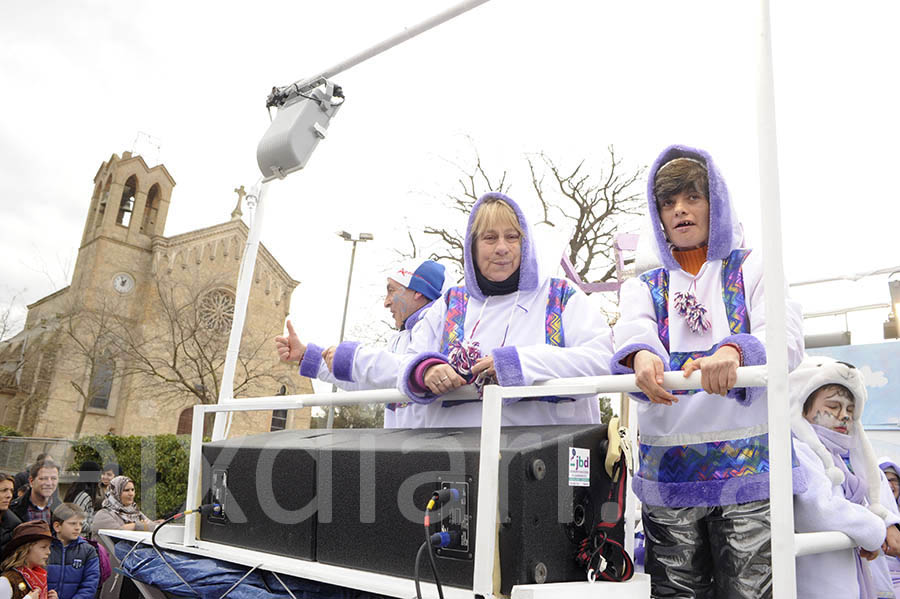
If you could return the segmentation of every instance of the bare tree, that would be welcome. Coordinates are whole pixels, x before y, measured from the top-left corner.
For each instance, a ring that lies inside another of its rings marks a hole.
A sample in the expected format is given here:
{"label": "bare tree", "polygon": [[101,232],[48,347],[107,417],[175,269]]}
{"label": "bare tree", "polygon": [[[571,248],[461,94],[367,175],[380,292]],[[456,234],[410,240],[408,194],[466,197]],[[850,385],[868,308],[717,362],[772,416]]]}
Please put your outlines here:
{"label": "bare tree", "polygon": [[[140,327],[113,298],[99,302],[100,307],[91,310],[74,307],[62,316],[60,331],[65,339],[72,376],[71,383],[82,400],[75,432],[76,438],[80,435],[84,421],[91,408],[105,408],[113,382],[129,377],[131,389],[149,390],[158,401],[179,403],[192,396],[195,403],[216,404],[224,365],[234,303],[233,297],[223,284],[181,284],[168,280],[158,280],[152,301],[159,316]],[[235,396],[250,393],[258,386],[273,386],[283,382],[274,368],[270,345],[276,331],[247,330],[243,337],[236,368],[234,390]]]}
{"label": "bare tree", "polygon": [[[542,223],[553,227],[569,226],[574,230],[568,245],[568,255],[580,278],[593,281],[607,281],[615,275],[614,243],[618,227],[626,220],[641,213],[641,192],[637,184],[646,170],[642,167],[628,171],[609,145],[607,166],[591,172],[583,159],[573,168],[563,168],[543,152],[526,158],[532,185],[542,210]],[[468,169],[458,166],[461,172],[454,190],[445,195],[444,205],[467,219],[476,200],[484,193],[494,191],[503,193],[509,190],[508,171],[504,170],[498,179],[491,177],[476,150],[474,166]],[[426,225],[423,233],[436,239],[438,249],[432,251],[429,258],[458,266],[458,272],[463,272],[464,232],[461,228]],[[416,257],[404,252],[398,252],[404,258]],[[416,243],[411,239],[412,247],[416,250]]]}
{"label": "bare tree", "polygon": [[16,303],[19,297],[20,293],[14,293],[6,305],[0,308],[0,341],[3,341],[15,334],[22,328],[22,317],[16,314]]}
{"label": "bare tree", "polygon": [[65,311],[57,315],[61,344],[64,348],[68,358],[61,362],[61,369],[66,370],[71,385],[80,397],[80,408],[73,438],[79,438],[87,415],[92,407],[104,408],[108,401],[113,383],[125,374],[125,369],[116,367],[116,358],[120,352],[120,339],[123,332],[134,326],[122,315],[123,311],[115,303],[114,298],[104,298],[97,309],[90,310],[81,308],[83,304],[74,300],[67,305]]}
{"label": "bare tree", "polygon": [[[616,156],[612,145],[607,148],[610,164],[593,173],[588,172],[583,159],[572,169],[563,169],[544,153],[539,153],[536,159],[528,158],[532,184],[543,209],[543,222],[552,226],[565,222],[572,225],[573,233],[569,243],[568,257],[582,280],[607,281],[616,274],[614,243],[617,229],[626,218],[640,214],[642,205],[640,189],[636,185],[646,171],[643,167],[623,173],[622,159]],[[539,163],[552,175],[549,189],[545,187],[546,173],[540,172]]]}
{"label": "bare tree", "polygon": [[[157,281],[156,293],[162,319],[150,328],[122,330],[119,339],[119,345],[128,363],[128,372],[142,377],[147,383],[153,385],[158,397],[164,400],[183,398],[185,394],[193,395],[199,404],[216,404],[225,361],[234,303],[233,295],[222,285],[214,283],[201,285],[181,284],[169,281]],[[279,331],[262,331],[245,328],[237,361],[234,383],[234,395],[239,396],[248,392],[256,385],[281,383],[272,370],[271,340]]]}
{"label": "bare tree", "polygon": [[[468,170],[460,165],[456,165],[460,172],[454,191],[447,193],[444,198],[445,203],[452,211],[463,215],[459,222],[466,222],[477,199],[483,194],[491,191],[505,193],[511,188],[507,181],[508,171],[504,170],[498,179],[492,178],[483,165],[480,156],[475,150],[475,166]],[[465,230],[459,227],[446,228],[426,225],[423,233],[439,240],[438,249],[432,252],[428,258],[450,264],[455,264],[459,273],[464,272],[464,257]],[[416,244],[412,241],[414,250]]]}

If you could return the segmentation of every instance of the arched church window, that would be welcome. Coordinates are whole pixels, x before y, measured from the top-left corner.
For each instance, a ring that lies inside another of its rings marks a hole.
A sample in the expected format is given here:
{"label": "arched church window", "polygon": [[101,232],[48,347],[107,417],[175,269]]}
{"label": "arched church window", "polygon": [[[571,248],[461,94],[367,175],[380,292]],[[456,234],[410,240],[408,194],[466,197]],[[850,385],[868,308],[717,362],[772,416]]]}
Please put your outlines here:
{"label": "arched church window", "polygon": [[[185,409],[180,413],[176,431],[177,435],[192,434],[193,415],[194,407],[192,406]],[[209,413],[204,416],[204,436],[210,436],[214,422],[214,414]]]}
{"label": "arched church window", "polygon": [[159,188],[158,184],[154,184],[148,193],[143,221],[140,231],[147,235],[151,235],[155,234],[155,226],[157,218],[159,206]]}
{"label": "arched church window", "polygon": [[134,206],[135,195],[137,187],[137,178],[133,175],[126,180],[119,206],[119,210],[116,223],[125,226],[129,226]]}
{"label": "arched church window", "polygon": [[234,314],[235,301],[234,296],[230,291],[223,289],[216,289],[207,293],[201,298],[198,310],[200,321],[207,329],[220,333],[225,333],[230,331]]}
{"label": "arched church window", "polygon": [[97,209],[97,215],[95,223],[95,229],[101,226],[103,218],[108,201],[112,179],[111,175],[107,180],[100,195],[100,198]]}
{"label": "arched church window", "polygon": [[111,354],[108,351],[103,353],[94,365],[91,375],[89,394],[90,392],[89,407],[100,409],[107,409],[109,404],[112,383],[115,371],[115,364]]}

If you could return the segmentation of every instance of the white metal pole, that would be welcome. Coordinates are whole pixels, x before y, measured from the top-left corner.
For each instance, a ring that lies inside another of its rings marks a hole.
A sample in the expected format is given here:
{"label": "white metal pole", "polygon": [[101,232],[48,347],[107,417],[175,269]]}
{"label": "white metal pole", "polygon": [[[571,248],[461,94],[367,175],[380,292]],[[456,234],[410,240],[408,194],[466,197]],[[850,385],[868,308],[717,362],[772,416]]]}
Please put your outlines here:
{"label": "white metal pole", "polygon": [[297,87],[301,90],[305,87],[311,85],[316,86],[322,79],[329,79],[342,72],[422,33],[485,3],[490,0],[466,0],[411,27],[404,28],[404,30],[385,40],[340,62],[312,77],[296,82]]}
{"label": "white metal pole", "polygon": [[[245,246],[239,272],[233,321],[219,390],[218,403],[226,402],[233,399],[234,379],[249,298],[257,256],[264,216],[264,193],[270,183],[264,182],[256,188],[256,209]],[[224,438],[227,413],[216,413],[212,437],[213,442]]]}
{"label": "white metal pole", "polygon": [[763,243],[764,282],[766,297],[766,346],[768,370],[768,412],[770,467],[770,489],[773,589],[776,599],[794,599],[796,595],[790,428],[788,392],[788,362],[786,328],[786,305],[785,282],[782,259],[782,238],[773,70],[769,0],[762,0],[760,4],[760,27],[757,101],[760,202]]}
{"label": "white metal pole", "polygon": [[[202,501],[201,493],[202,455],[203,433],[206,411],[206,405],[196,405],[193,409],[191,440],[189,456],[189,467],[185,509],[190,510],[200,505]],[[185,518],[183,542],[184,546],[196,546],[196,528],[198,524],[197,514],[189,514]]]}
{"label": "white metal pole", "polygon": [[493,597],[493,574],[497,529],[499,486],[500,434],[502,407],[502,389],[496,385],[484,386],[479,463],[479,487],[477,501],[477,513],[473,583],[473,592],[476,596]]}

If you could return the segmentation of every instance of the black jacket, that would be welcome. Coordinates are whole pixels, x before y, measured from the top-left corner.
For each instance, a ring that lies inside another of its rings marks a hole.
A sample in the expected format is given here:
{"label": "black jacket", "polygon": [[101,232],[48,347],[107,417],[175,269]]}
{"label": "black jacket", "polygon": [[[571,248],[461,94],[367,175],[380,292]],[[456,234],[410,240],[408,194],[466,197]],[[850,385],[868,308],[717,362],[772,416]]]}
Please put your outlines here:
{"label": "black jacket", "polygon": [[[29,520],[27,509],[30,499],[31,494],[28,493],[13,500],[10,505],[8,512],[12,512],[18,517],[21,522],[25,522]],[[51,511],[54,510],[62,503],[55,491],[49,502],[48,506]]]}
{"label": "black jacket", "polygon": [[11,509],[7,509],[0,517],[0,552],[7,542],[11,540],[13,529],[22,522]]}

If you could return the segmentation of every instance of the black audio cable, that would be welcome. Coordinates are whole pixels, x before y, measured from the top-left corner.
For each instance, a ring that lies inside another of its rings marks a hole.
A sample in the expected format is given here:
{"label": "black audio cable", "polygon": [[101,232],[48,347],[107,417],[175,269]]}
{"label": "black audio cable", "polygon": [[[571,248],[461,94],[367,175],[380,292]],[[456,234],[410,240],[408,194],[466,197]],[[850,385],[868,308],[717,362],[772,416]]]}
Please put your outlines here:
{"label": "black audio cable", "polygon": [[442,547],[447,546],[456,536],[445,533],[431,534],[431,525],[430,512],[439,506],[459,498],[459,490],[454,488],[443,488],[438,491],[434,492],[426,508],[424,519],[425,542],[420,547],[417,553],[414,570],[414,577],[417,595],[417,599],[422,599],[419,575],[419,565],[423,551],[427,551],[436,587],[440,599],[444,599],[442,587],[438,576],[433,546]]}
{"label": "black audio cable", "polygon": [[196,595],[202,597],[177,571],[168,560],[156,541],[156,537],[159,531],[162,527],[171,522],[184,516],[194,513],[199,513],[204,516],[207,516],[215,510],[221,510],[220,504],[204,504],[192,510],[187,510],[168,517],[155,528],[151,536],[151,543],[154,549],[164,562],[180,581]]}

